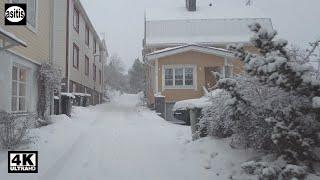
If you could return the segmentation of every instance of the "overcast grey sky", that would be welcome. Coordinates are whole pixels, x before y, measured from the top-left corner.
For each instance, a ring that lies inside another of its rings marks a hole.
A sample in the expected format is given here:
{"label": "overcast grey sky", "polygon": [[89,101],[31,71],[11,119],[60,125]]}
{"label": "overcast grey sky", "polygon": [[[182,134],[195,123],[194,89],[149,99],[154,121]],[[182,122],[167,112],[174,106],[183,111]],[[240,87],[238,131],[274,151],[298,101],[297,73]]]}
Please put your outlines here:
{"label": "overcast grey sky", "polygon": [[[144,27],[144,10],[149,7],[157,7],[184,6],[184,0],[81,0],[85,8],[95,27],[99,33],[105,33],[108,49],[110,54],[118,54],[126,64],[128,68],[133,62],[135,58],[141,56],[142,43]],[[253,5],[261,10],[263,13],[271,18],[275,29],[278,30],[279,34],[282,38],[288,39],[290,43],[302,46],[313,40],[320,37],[320,0],[253,0]],[[245,5],[246,0],[197,0],[200,5],[206,5],[212,2],[217,5],[221,4],[234,5],[241,7]]]}

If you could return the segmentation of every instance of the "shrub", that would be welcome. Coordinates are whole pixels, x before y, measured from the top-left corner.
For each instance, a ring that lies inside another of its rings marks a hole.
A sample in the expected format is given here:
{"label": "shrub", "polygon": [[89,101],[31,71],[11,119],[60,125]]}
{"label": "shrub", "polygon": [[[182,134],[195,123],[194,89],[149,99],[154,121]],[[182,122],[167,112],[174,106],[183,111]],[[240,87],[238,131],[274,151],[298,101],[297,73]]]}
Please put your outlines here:
{"label": "shrub", "polygon": [[212,94],[213,94],[211,98],[212,102],[212,105],[203,109],[202,112],[202,116],[199,123],[200,129],[199,127],[200,130],[205,129],[207,129],[207,134],[211,136],[216,136],[222,138],[231,136],[233,133],[233,123],[230,118],[230,112],[232,112],[232,110],[230,104],[233,104],[232,99],[230,95],[227,91],[221,90],[220,89],[212,92]]}
{"label": "shrub", "polygon": [[1,111],[0,114],[0,148],[7,149],[13,149],[21,145],[23,142],[27,141],[27,131],[34,119],[34,115],[28,115],[23,117],[21,116],[14,115]]}

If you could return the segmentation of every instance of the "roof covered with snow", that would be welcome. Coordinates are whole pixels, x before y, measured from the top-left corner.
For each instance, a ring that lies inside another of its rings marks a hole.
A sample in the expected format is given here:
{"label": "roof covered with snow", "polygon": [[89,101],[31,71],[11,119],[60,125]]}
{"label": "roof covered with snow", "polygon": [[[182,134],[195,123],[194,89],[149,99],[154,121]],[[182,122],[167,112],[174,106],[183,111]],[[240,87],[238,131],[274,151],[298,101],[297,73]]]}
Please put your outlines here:
{"label": "roof covered with snow", "polygon": [[244,43],[249,41],[251,34],[248,27],[251,23],[258,22],[263,26],[269,29],[272,29],[271,19],[262,14],[260,10],[253,7],[233,7],[229,6],[227,7],[223,6],[203,7],[199,6],[196,12],[187,11],[185,7],[170,8],[162,9],[157,8],[146,10],[146,23],[145,42],[147,46],[156,46],[199,43],[208,44],[221,44],[223,45],[229,43],[242,42]]}
{"label": "roof covered with snow", "polygon": [[213,7],[205,6],[207,7],[202,6],[198,6],[196,11],[190,12],[192,11],[187,11],[186,7],[178,7],[156,8],[150,8],[146,10],[146,21],[163,20],[182,20],[189,19],[187,20],[196,19],[234,19],[239,18],[237,19],[256,18],[269,18],[263,14],[260,10],[254,7],[250,6],[245,6],[241,7],[235,6],[227,6],[219,5],[217,6],[211,6]]}

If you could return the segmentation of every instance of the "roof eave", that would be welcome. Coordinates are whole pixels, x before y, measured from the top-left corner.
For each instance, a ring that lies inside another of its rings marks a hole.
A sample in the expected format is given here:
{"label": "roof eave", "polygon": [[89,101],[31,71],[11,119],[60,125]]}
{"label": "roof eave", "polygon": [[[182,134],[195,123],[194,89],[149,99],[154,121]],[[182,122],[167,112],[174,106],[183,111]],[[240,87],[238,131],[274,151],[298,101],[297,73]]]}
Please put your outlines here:
{"label": "roof eave", "polygon": [[225,57],[234,58],[234,55],[229,51],[224,51],[216,49],[209,47],[205,47],[198,45],[186,45],[184,46],[180,46],[176,48],[161,52],[157,53],[151,53],[146,55],[146,57],[148,61],[157,60],[157,59],[166,57],[171,56],[185,52],[192,51],[200,52],[202,53],[214,55],[221,57]]}

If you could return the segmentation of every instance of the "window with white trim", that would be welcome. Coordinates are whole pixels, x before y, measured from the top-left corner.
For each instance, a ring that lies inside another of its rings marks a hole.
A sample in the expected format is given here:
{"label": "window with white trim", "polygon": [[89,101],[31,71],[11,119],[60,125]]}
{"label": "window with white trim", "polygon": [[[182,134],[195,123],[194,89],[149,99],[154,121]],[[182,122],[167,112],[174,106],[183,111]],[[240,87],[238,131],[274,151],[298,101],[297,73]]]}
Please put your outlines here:
{"label": "window with white trim", "polygon": [[165,71],[165,86],[173,86],[173,69],[171,68],[166,68]]}
{"label": "window with white trim", "polygon": [[175,65],[171,66],[164,66],[164,86],[167,88],[193,88],[194,86],[194,77],[195,67],[191,66],[178,65]]}
{"label": "window with white trim", "polygon": [[189,86],[193,86],[193,78],[194,80],[193,73],[194,69],[192,68],[185,68],[184,75],[185,75],[185,79],[184,82],[185,80],[185,85]]}
{"label": "window with white trim", "polygon": [[11,0],[12,3],[26,3],[27,7],[27,21],[28,27],[29,25],[32,29],[36,29],[37,21],[37,1],[35,0]]}
{"label": "window with white trim", "polygon": [[12,95],[11,108],[12,112],[26,112],[27,110],[26,106],[27,82],[27,70],[16,66],[13,66],[12,69]]}

